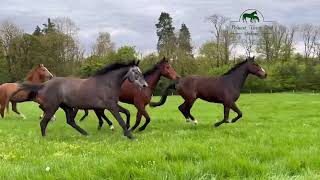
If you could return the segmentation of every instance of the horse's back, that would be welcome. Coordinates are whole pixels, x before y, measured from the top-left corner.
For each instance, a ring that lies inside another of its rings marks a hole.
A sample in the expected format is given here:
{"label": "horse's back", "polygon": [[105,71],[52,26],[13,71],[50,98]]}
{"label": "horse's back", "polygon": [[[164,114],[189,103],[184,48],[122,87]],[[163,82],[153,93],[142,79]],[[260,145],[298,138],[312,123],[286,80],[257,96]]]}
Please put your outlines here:
{"label": "horse's back", "polygon": [[191,77],[184,78],[181,83],[180,87],[178,87],[178,91],[180,95],[185,96],[191,96],[194,98],[199,98],[207,101],[214,102],[221,102],[221,96],[223,96],[221,88],[223,85],[220,79],[220,78],[213,77],[195,76],[189,76]]}

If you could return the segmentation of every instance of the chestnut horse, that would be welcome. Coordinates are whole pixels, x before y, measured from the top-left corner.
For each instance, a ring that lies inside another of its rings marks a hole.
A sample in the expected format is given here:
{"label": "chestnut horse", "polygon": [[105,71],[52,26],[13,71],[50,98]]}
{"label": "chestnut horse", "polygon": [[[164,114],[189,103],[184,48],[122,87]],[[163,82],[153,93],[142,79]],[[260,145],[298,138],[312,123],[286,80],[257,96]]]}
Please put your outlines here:
{"label": "chestnut horse", "polygon": [[[173,79],[174,81],[178,77],[176,72],[165,58],[164,58],[154,66],[154,67],[143,74],[145,79],[148,84],[148,86],[141,91],[128,81],[126,81],[122,84],[119,99],[120,101],[125,103],[132,104],[137,108],[138,112],[137,112],[135,125],[129,130],[134,131],[140,123],[142,116],[144,116],[146,120],[145,124],[139,128],[139,132],[140,131],[144,130],[150,122],[150,118],[146,110],[145,111],[145,106],[149,104],[153,93],[159,80],[163,76],[169,79]],[[99,124],[98,129],[100,129],[103,123],[101,116],[106,120],[110,127],[110,129],[114,129],[112,123],[105,115],[104,117],[103,111],[97,112],[100,110],[94,110],[99,120]],[[127,127],[131,126],[130,125],[130,116],[127,115]],[[85,115],[79,120],[81,121],[88,115],[88,111],[85,109]],[[100,113],[100,118],[99,116]]]}
{"label": "chestnut horse", "polygon": [[[0,107],[1,105],[0,112],[3,119],[4,115],[5,108],[7,108],[7,112],[9,110],[8,106],[9,104],[9,100],[12,104],[12,110],[19,115],[25,120],[25,116],[17,110],[17,103],[25,101],[28,97],[28,93],[24,91],[20,92],[10,99],[11,95],[18,89],[18,84],[16,83],[5,83],[0,86]],[[30,71],[25,79],[25,81],[26,81],[38,84],[42,83],[53,77],[53,76],[43,64],[39,64]]]}
{"label": "chestnut horse", "polygon": [[160,102],[154,103],[150,103],[150,106],[153,107],[159,106],[165,103],[167,97],[170,90],[173,89],[177,90],[178,94],[184,98],[184,103],[180,105],[178,109],[179,109],[186,119],[187,122],[190,122],[189,118],[197,125],[197,120],[192,116],[190,111],[194,103],[197,98],[210,102],[219,103],[224,105],[224,119],[214,124],[217,128],[219,126],[223,123],[229,123],[229,114],[230,108],[237,113],[237,116],[231,120],[232,124],[242,117],[242,113],[236,105],[235,103],[240,96],[240,91],[243,86],[248,75],[251,74],[255,75],[261,78],[266,78],[267,75],[264,69],[259,66],[254,60],[254,57],[250,58],[250,57],[244,61],[236,65],[231,69],[223,75],[219,77],[208,77],[192,76],[180,79],[177,83],[171,84],[165,91],[161,98]]}

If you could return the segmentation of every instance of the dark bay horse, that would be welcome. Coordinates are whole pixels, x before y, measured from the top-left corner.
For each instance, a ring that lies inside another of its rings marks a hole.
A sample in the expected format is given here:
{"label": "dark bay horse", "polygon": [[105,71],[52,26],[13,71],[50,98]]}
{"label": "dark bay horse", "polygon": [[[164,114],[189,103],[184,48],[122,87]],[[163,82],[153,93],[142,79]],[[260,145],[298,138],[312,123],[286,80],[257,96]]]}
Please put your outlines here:
{"label": "dark bay horse", "polygon": [[[17,110],[17,103],[25,101],[28,97],[28,92],[24,91],[18,92],[15,96],[10,99],[11,95],[18,89],[18,83],[5,83],[0,86],[0,107],[1,105],[0,112],[0,113],[3,119],[4,115],[5,107],[8,111],[9,110],[8,106],[9,104],[9,100],[12,104],[12,110],[23,118],[25,119],[25,116]],[[52,78],[53,76],[43,64],[38,64],[40,65],[35,66],[28,74],[24,81],[27,81],[33,83],[38,84],[42,83]]]}
{"label": "dark bay horse", "polygon": [[207,77],[193,76],[180,79],[177,83],[171,84],[165,91],[161,98],[160,102],[154,103],[150,103],[150,106],[153,107],[159,106],[165,103],[168,94],[171,89],[176,89],[179,95],[182,96],[185,101],[178,108],[185,117],[187,122],[190,122],[189,117],[195,124],[198,121],[192,116],[190,111],[196,99],[199,98],[204,100],[210,102],[220,103],[224,105],[224,119],[214,124],[217,128],[219,126],[223,123],[228,123],[230,108],[237,113],[237,116],[231,120],[232,124],[242,117],[242,113],[236,105],[235,103],[238,99],[240,95],[240,90],[244,84],[246,79],[249,74],[255,75],[261,78],[266,78],[267,75],[264,69],[259,66],[254,60],[254,57],[251,58],[248,58],[244,61],[236,65],[231,69],[223,75],[219,77]]}
{"label": "dark bay horse", "polygon": [[[144,130],[150,122],[150,118],[146,110],[145,111],[145,106],[149,104],[153,93],[159,80],[160,80],[161,76],[174,80],[177,79],[177,74],[176,72],[164,57],[161,61],[154,65],[154,67],[143,74],[144,78],[148,84],[148,87],[141,90],[137,88],[131,83],[128,81],[124,82],[121,87],[119,100],[125,103],[132,104],[138,109],[137,113],[135,125],[131,129],[132,131],[135,130],[140,123],[142,116],[144,116],[146,120],[145,124],[139,128],[139,132],[140,131]],[[111,130],[113,127],[112,123],[101,111],[99,112],[95,111],[96,114],[99,120],[99,124],[98,129],[100,129],[103,123],[102,118],[99,114],[102,115],[109,125]],[[85,115],[79,120],[81,121],[88,115],[88,111],[85,111]],[[130,118],[127,114],[127,124],[129,128]]]}
{"label": "dark bay horse", "polygon": [[108,66],[98,71],[95,75],[85,79],[62,77],[56,77],[40,85],[28,84],[25,83],[21,85],[20,90],[30,90],[29,98],[40,104],[40,108],[44,111],[44,116],[40,124],[42,136],[46,136],[46,128],[49,121],[58,109],[59,107],[63,109],[66,115],[67,123],[83,135],[87,135],[87,132],[77,125],[74,120],[75,115],[74,108],[79,109],[107,109],[111,112],[123,129],[124,135],[129,138],[133,138],[125,123],[119,113],[120,112],[129,112],[118,104],[121,84],[127,79],[141,89],[148,86],[142,75],[137,63],[133,61],[127,64],[122,64],[116,63]]}

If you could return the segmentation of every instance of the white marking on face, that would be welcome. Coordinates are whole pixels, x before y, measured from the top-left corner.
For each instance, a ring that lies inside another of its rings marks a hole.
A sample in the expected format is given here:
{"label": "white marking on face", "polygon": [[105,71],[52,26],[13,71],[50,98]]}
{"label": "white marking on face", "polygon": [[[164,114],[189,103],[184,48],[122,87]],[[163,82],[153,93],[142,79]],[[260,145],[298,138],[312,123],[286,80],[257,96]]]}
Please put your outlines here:
{"label": "white marking on face", "polygon": [[265,73],[265,71],[261,66],[261,71]]}
{"label": "white marking on face", "polygon": [[138,72],[142,73],[139,67],[137,67],[135,68],[139,71]]}

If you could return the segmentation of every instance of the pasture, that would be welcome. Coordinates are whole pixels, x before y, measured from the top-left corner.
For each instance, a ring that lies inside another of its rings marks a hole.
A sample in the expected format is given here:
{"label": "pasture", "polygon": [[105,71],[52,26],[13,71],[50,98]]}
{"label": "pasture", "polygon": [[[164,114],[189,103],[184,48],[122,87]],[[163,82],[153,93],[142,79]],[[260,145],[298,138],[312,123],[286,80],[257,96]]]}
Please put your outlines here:
{"label": "pasture", "polygon": [[[78,124],[89,132],[90,136],[84,137],[66,124],[64,114],[60,109],[57,114],[57,121],[49,123],[47,130],[47,137],[42,138],[40,134],[39,119],[41,112],[37,105],[31,102],[19,104],[18,107],[28,118],[23,120],[12,112],[3,119],[0,119],[0,179],[7,179],[150,179],[240,179],[244,178],[255,179],[267,178],[274,179],[320,179],[320,120],[319,116],[320,100],[320,94],[306,94],[277,93],[273,94],[243,94],[237,103],[243,114],[243,118],[234,124],[224,124],[217,128],[212,125],[223,117],[223,106],[198,100],[191,111],[199,122],[198,126],[186,122],[177,108],[182,102],[182,97],[169,97],[165,105],[157,108],[147,108],[151,118],[151,123],[144,132],[134,132],[135,140],[129,140],[123,136],[122,130],[113,117],[107,112],[107,116],[114,122],[115,128],[114,133],[109,129],[106,123],[100,131],[97,130],[98,121],[92,111],[86,120]],[[131,126],[135,122],[136,109],[130,105],[124,105],[131,111]],[[79,111],[77,120],[83,115],[83,111]],[[234,117],[235,113],[231,112],[230,117]],[[155,96],[152,101],[159,100]]]}

